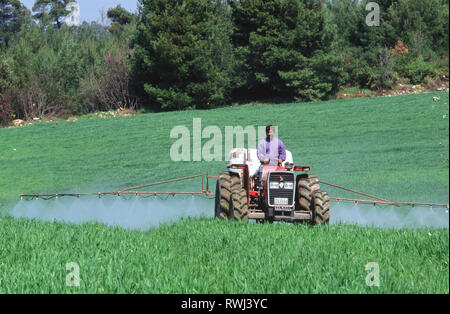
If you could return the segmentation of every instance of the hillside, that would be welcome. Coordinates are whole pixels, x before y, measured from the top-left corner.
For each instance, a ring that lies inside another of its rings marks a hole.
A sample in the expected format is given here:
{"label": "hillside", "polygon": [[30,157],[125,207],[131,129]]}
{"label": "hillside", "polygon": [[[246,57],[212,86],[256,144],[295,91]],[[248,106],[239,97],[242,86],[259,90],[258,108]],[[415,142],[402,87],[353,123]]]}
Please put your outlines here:
{"label": "hillside", "polygon": [[[18,201],[21,193],[95,192],[112,190],[200,173],[216,174],[224,169],[225,161],[199,162],[173,162],[169,152],[176,139],[169,136],[175,126],[185,126],[192,135],[194,118],[201,118],[202,129],[216,125],[224,134],[225,126],[263,126],[270,123],[279,126],[279,135],[293,155],[295,164],[309,165],[322,180],[398,201],[428,201],[448,203],[449,182],[448,161],[448,93],[428,93],[415,95],[270,105],[263,104],[224,108],[206,111],[184,111],[104,119],[84,117],[75,122],[58,121],[0,130],[0,274],[0,293],[449,293],[448,273],[449,241],[448,228],[394,229],[371,228],[343,224],[311,227],[306,225],[234,223],[206,218],[184,220],[143,231],[111,227],[93,222],[81,224],[53,223],[8,217],[8,213],[18,204],[40,204],[33,210],[46,212],[45,201]],[[377,262],[380,272],[380,287],[366,285],[367,263]],[[65,284],[69,271],[65,265],[73,262],[80,266],[80,287],[72,287]],[[171,189],[189,191],[200,189],[200,181],[174,184]],[[137,208],[133,200],[122,200],[123,210],[130,214],[130,221]],[[179,214],[188,209],[190,202],[180,202],[165,211]],[[107,206],[100,209],[85,202],[84,212],[103,211],[103,215],[108,215]],[[329,188],[330,195],[348,195]],[[149,205],[148,218],[152,214]]]}
{"label": "hillside", "polygon": [[[112,190],[200,173],[216,174],[224,168],[225,161],[197,162],[173,162],[170,157],[170,149],[177,139],[170,138],[170,131],[176,126],[185,126],[193,137],[193,118],[200,118],[202,131],[208,126],[218,126],[225,142],[225,126],[264,126],[270,123],[279,126],[279,136],[293,154],[295,164],[310,165],[313,172],[322,180],[399,201],[428,201],[448,203],[448,109],[448,92],[392,97],[360,98],[322,102],[267,105],[251,105],[210,110],[172,112],[106,119],[81,118],[75,122],[41,123],[19,128],[0,129],[0,205],[9,200],[16,201],[21,193],[51,193]],[[193,153],[193,141],[191,141],[191,161]],[[189,181],[186,186],[180,185],[183,189],[191,186]],[[434,101],[432,97],[438,97],[440,101]],[[203,145],[210,139],[202,140]]]}

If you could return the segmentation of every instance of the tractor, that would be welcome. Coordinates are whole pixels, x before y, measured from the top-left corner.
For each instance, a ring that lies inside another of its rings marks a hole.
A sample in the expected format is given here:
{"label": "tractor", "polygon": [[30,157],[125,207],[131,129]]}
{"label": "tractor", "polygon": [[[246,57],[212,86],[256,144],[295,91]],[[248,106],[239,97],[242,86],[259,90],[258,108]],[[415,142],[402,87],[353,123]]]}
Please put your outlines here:
{"label": "tractor", "polygon": [[308,222],[312,224],[329,224],[330,206],[328,193],[320,189],[318,177],[314,175],[308,174],[310,167],[306,166],[294,166],[291,151],[286,151],[286,160],[277,166],[262,165],[258,159],[256,149],[235,148],[230,151],[226,171],[219,173],[217,179],[215,197],[215,217],[230,220],[244,220],[253,219],[259,222],[267,221],[271,224],[275,221],[296,222]]}

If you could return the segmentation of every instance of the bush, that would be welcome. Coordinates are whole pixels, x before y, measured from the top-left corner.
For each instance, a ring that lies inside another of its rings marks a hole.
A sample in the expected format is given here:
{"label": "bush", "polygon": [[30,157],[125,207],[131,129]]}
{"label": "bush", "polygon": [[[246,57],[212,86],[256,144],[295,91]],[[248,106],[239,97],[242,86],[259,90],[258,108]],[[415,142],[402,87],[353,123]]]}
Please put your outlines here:
{"label": "bush", "polygon": [[[15,110],[18,118],[29,119],[46,115],[67,115],[78,114],[110,107],[133,107],[133,100],[127,99],[128,83],[130,79],[126,55],[118,56],[116,51],[123,50],[128,51],[128,42],[113,35],[107,33],[107,28],[97,24],[89,24],[85,23],[79,27],[63,27],[59,29],[47,28],[31,23],[23,26],[9,48],[1,52],[0,65],[0,86],[5,86],[11,100],[11,105]],[[94,97],[92,83],[90,94],[87,82],[94,82],[101,86]],[[127,25],[124,30],[130,35],[129,30],[133,28]],[[104,60],[108,53],[111,58],[108,63]]]}
{"label": "bush", "polygon": [[63,110],[62,106],[56,102],[49,100],[49,94],[41,89],[36,83],[38,79],[30,81],[30,84],[20,90],[18,96],[21,104],[17,106],[18,111],[22,113],[25,120],[30,120],[36,117],[53,116],[58,116],[62,114]]}
{"label": "bush", "polygon": [[368,62],[364,60],[358,59],[356,62],[354,69],[351,72],[352,82],[355,85],[365,88],[369,88],[372,89],[377,76],[377,72],[375,68],[371,66],[370,66]]}
{"label": "bush", "polygon": [[386,48],[381,48],[378,50],[377,59],[378,63],[377,70],[377,74],[375,78],[375,85],[378,89],[385,88],[392,88],[395,83],[397,78],[395,73],[393,69],[393,59],[390,50]]}
{"label": "bush", "polygon": [[386,48],[371,49],[366,51],[359,49],[349,48],[351,49],[347,49],[344,65],[344,72],[349,73],[347,84],[354,86],[358,86],[362,88],[374,89],[391,88],[397,80],[398,76],[394,69],[394,60],[391,51]]}
{"label": "bush", "polygon": [[298,64],[297,67],[289,71],[278,71],[278,75],[285,86],[285,96],[293,96],[295,100],[302,101],[311,101],[323,99],[334,93],[344,82],[343,71],[340,65],[343,63],[342,56],[334,56],[318,53],[311,58],[310,58],[303,64]]}
{"label": "bush", "polygon": [[11,97],[5,93],[5,89],[3,86],[0,90],[0,125],[3,126],[9,125],[14,118],[14,114],[15,110],[12,108],[11,103]]}
{"label": "bush", "polygon": [[442,57],[431,60],[432,71],[435,73],[435,76],[440,77],[444,77],[449,78],[449,61],[448,56],[442,56]]}
{"label": "bush", "polygon": [[0,65],[0,87],[5,89],[11,87],[12,81],[12,71],[10,63],[11,61],[6,59],[5,57],[0,54],[0,60],[1,58]]}
{"label": "bush", "polygon": [[115,110],[119,108],[137,109],[137,103],[136,98],[132,95],[130,85],[130,73],[126,63],[126,50],[120,50],[115,54],[109,52],[105,54],[101,69],[97,71],[92,68],[80,85],[80,92],[90,111],[104,111]]}
{"label": "bush", "polygon": [[358,86],[364,88],[373,88],[375,83],[376,78],[378,73],[374,65],[376,62],[376,55],[368,51],[364,52],[362,49],[356,48],[347,48],[345,54],[344,63],[343,68],[344,66],[343,72],[348,73],[348,75],[346,83],[352,86]]}
{"label": "bush", "polygon": [[424,83],[427,76],[433,77],[437,74],[433,70],[432,64],[428,62],[425,62],[422,56],[414,57],[408,55],[400,57],[395,60],[395,70],[401,77],[409,79],[412,84],[417,84]]}

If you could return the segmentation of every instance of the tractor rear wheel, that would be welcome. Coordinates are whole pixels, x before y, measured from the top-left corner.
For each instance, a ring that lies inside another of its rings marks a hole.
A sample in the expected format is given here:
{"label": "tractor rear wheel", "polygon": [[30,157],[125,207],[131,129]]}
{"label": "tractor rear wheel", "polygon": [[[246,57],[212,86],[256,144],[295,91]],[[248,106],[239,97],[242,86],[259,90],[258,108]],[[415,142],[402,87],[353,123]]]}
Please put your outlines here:
{"label": "tractor rear wheel", "polygon": [[325,191],[321,191],[319,190],[314,193],[313,197],[313,201],[314,209],[312,212],[312,223],[315,224],[329,224],[330,214],[330,203],[328,193]]}
{"label": "tractor rear wheel", "polygon": [[245,189],[241,186],[239,185],[234,188],[232,194],[232,214],[233,214],[232,218],[236,220],[248,221],[248,202],[247,193]]}
{"label": "tractor rear wheel", "polygon": [[236,186],[236,182],[240,182],[239,177],[228,172],[221,172],[218,177],[216,185],[215,200],[215,218],[231,219],[232,215],[232,201],[231,197],[232,195],[233,187]]}
{"label": "tractor rear wheel", "polygon": [[318,177],[314,175],[302,175],[297,178],[296,203],[296,210],[309,211],[313,211],[313,198],[315,191],[320,189]]}

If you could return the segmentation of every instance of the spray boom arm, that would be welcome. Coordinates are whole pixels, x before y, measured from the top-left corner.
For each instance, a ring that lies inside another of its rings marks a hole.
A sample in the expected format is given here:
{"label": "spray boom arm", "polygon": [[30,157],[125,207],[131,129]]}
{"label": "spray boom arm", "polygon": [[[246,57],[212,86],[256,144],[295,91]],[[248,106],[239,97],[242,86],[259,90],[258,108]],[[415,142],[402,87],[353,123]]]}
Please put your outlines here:
{"label": "spray boom arm", "polygon": [[[206,173],[180,178],[173,179],[134,187],[126,188],[119,191],[84,193],[42,194],[24,194],[20,195],[20,199],[48,199],[69,196],[75,197],[86,196],[98,196],[99,198],[105,195],[135,195],[136,197],[140,195],[170,195],[174,196],[178,194],[185,195],[200,195],[213,196],[216,194],[209,190],[209,179],[217,179],[217,176],[210,176]],[[361,203],[393,205],[399,206],[401,205],[430,207],[443,207],[449,209],[449,204],[424,203],[412,202],[394,202],[368,194],[326,182],[320,181],[320,183],[328,185],[340,189],[359,194],[373,199],[373,200],[332,197],[329,198],[338,202],[344,201],[348,202]],[[136,191],[139,189],[146,187],[191,179],[202,177],[201,186],[201,191],[184,192],[180,191],[165,191],[161,192],[157,191]],[[248,170],[248,165],[244,164],[231,164],[227,166],[230,169],[241,169],[245,171]],[[293,166],[293,171],[310,171],[310,166]]]}

